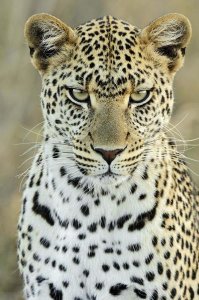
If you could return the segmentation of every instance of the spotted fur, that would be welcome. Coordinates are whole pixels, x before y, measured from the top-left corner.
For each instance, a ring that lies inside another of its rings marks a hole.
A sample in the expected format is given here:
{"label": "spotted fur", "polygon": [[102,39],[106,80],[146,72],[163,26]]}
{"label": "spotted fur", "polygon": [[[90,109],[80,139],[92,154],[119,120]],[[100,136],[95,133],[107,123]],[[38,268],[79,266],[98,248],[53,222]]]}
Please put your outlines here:
{"label": "spotted fur", "polygon": [[[40,14],[31,17],[26,23],[25,36],[28,43],[33,64],[39,71],[42,77],[41,101],[44,119],[44,139],[30,170],[23,196],[23,201],[18,228],[18,255],[19,265],[24,281],[24,294],[26,299],[83,300],[134,300],[138,299],[157,300],[194,300],[199,299],[199,269],[198,193],[175,146],[166,136],[165,130],[171,115],[174,98],[172,84],[175,73],[183,64],[185,49],[189,42],[191,34],[191,26],[186,17],[178,14],[170,14],[156,20],[142,30],[115,18],[108,16],[92,21],[73,29],[54,17],[44,14]],[[70,99],[67,91],[72,88],[81,89],[87,92],[89,96],[86,102],[77,103]],[[145,103],[137,106],[129,97],[138,90],[150,90],[150,99]]]}

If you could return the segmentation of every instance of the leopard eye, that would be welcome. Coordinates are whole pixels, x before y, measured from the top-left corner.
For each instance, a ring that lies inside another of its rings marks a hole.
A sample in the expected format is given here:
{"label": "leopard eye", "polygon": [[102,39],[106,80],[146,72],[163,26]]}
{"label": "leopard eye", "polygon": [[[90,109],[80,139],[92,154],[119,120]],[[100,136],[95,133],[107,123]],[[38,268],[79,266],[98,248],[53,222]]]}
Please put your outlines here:
{"label": "leopard eye", "polygon": [[78,104],[84,103],[88,103],[90,101],[90,97],[88,93],[85,91],[78,89],[69,88],[67,89],[68,95],[71,101],[78,102]]}
{"label": "leopard eye", "polygon": [[137,105],[141,105],[145,103],[150,99],[151,91],[152,90],[142,90],[135,92],[130,95],[129,99],[129,103],[131,103]]}

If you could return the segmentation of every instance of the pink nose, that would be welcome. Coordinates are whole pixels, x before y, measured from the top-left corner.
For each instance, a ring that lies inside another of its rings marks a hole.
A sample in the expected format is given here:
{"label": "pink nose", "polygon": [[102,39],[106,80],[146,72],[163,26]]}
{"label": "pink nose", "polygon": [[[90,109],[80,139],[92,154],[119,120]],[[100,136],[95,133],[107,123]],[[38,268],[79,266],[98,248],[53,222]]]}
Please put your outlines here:
{"label": "pink nose", "polygon": [[117,155],[121,153],[124,149],[122,149],[108,150],[108,151],[101,148],[95,148],[95,151],[101,154],[104,160],[109,164],[111,164],[111,163],[115,158]]}

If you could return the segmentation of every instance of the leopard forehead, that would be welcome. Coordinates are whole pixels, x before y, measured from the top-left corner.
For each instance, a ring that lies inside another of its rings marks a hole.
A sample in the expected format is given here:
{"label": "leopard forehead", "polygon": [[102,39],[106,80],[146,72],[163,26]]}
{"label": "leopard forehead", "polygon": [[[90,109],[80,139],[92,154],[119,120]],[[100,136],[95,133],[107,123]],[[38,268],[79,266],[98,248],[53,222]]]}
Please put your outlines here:
{"label": "leopard forehead", "polygon": [[[131,90],[132,84],[136,85],[144,84],[146,80],[150,82],[150,72],[154,67],[153,62],[147,58],[143,51],[143,46],[139,37],[140,30],[136,27],[110,16],[106,16],[102,18],[93,20],[77,27],[75,31],[76,31],[78,38],[76,47],[68,68],[73,69],[74,80],[81,85],[85,85],[93,79],[98,87],[102,88],[100,93],[98,89],[94,91],[103,96],[107,96],[107,91],[113,97],[116,93],[122,95],[129,90]],[[94,85],[92,89],[96,89]]]}
{"label": "leopard forehead", "polygon": [[[124,67],[131,69],[132,65],[130,64],[132,55],[136,55],[134,50],[138,44],[138,39],[139,29],[123,21],[117,19],[110,16],[105,17],[100,19],[94,20],[76,28],[77,33],[79,38],[78,43],[78,47],[81,52],[85,57],[90,68],[94,68],[94,60],[98,64],[98,68],[105,70],[113,69],[117,72],[122,65],[121,61],[127,62]],[[93,54],[94,51],[95,57]]]}

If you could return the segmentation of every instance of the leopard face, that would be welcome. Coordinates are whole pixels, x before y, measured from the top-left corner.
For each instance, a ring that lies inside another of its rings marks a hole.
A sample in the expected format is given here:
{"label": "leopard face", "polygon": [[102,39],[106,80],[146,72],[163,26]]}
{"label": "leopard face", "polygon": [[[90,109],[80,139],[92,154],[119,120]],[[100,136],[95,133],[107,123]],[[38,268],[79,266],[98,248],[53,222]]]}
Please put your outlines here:
{"label": "leopard face", "polygon": [[143,161],[150,158],[151,153],[161,148],[164,130],[168,123],[171,115],[173,104],[173,93],[172,86],[175,73],[182,66],[186,47],[190,39],[191,29],[189,22],[184,16],[176,14],[170,14],[156,20],[144,29],[141,30],[125,22],[109,16],[86,23],[73,30],[56,18],[45,14],[40,14],[32,17],[27,23],[25,33],[29,45],[33,63],[42,76],[42,92],[41,97],[45,126],[45,138],[55,158],[62,160],[69,160],[72,165],[71,174],[77,174],[99,179],[106,182],[115,182],[128,178]]}

